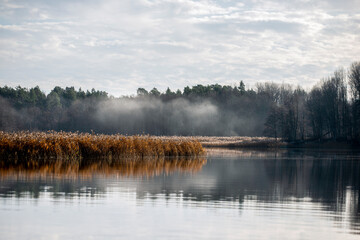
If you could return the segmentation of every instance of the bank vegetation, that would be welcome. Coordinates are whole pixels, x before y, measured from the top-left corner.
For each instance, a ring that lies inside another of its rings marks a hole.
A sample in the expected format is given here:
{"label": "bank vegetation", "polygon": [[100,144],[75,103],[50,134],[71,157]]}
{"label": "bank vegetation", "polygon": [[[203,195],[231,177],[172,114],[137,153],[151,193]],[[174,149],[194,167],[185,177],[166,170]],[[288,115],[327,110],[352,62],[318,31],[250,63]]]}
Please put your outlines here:
{"label": "bank vegetation", "polygon": [[77,163],[86,164],[86,161],[104,159],[109,163],[123,161],[123,159],[129,159],[134,160],[149,157],[156,157],[154,158],[167,157],[196,156],[204,155],[204,150],[201,144],[195,139],[181,139],[176,137],[163,139],[158,137],[144,136],[126,136],[117,134],[113,135],[64,132],[27,132],[24,131],[20,132],[0,132],[0,167],[6,167],[12,165],[18,165],[25,166],[29,168],[36,168],[42,165],[53,164],[54,162]]}

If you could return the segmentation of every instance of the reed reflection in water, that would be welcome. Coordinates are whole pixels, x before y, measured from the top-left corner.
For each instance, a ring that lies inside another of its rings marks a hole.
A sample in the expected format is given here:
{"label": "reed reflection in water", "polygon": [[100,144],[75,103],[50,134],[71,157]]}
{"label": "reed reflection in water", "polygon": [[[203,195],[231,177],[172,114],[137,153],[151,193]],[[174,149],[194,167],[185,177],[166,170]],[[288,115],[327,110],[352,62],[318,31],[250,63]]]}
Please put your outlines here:
{"label": "reed reflection in water", "polygon": [[203,157],[157,157],[155,158],[148,157],[140,159],[133,159],[125,158],[119,161],[113,162],[106,159],[96,159],[83,161],[87,164],[76,164],[58,160],[51,164],[48,163],[37,167],[28,167],[25,165],[9,166],[5,168],[0,168],[0,177],[3,179],[7,177],[20,176],[26,177],[49,176],[55,176],[68,178],[71,177],[83,177],[97,175],[116,175],[132,177],[137,176],[144,176],[149,177],[161,174],[170,174],[176,171],[185,172],[190,172],[194,173],[200,170],[205,163],[206,165],[206,159]]}
{"label": "reed reflection in water", "polygon": [[88,159],[80,164],[75,164],[64,161],[57,160],[54,164],[48,164],[42,165],[36,168],[32,167],[28,168],[26,165],[10,166],[0,169],[0,197],[8,198],[13,196],[17,197],[30,196],[34,198],[39,198],[45,189],[52,194],[51,197],[58,198],[62,196],[72,197],[76,196],[86,197],[105,195],[107,187],[103,185],[104,179],[119,178],[123,179],[136,178],[147,178],[163,175],[170,175],[176,172],[183,173],[194,174],[199,171],[206,162],[206,158],[202,157],[160,157],[152,158],[148,157],[141,159],[132,159],[126,158],[112,162],[107,159]]}

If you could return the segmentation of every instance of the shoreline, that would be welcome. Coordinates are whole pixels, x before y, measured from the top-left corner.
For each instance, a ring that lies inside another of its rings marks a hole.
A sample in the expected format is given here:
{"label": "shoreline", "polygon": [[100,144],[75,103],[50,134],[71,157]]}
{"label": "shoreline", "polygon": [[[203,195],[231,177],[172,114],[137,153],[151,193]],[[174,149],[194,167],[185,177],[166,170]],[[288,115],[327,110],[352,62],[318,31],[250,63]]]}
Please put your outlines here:
{"label": "shoreline", "polygon": [[324,140],[321,142],[316,141],[300,142],[287,142],[267,137],[212,137],[196,136],[192,138],[197,140],[201,143],[204,148],[209,149],[215,148],[242,149],[262,149],[266,150],[277,149],[311,149],[334,150],[356,150],[360,149],[359,145],[352,142],[344,141],[340,141]]}

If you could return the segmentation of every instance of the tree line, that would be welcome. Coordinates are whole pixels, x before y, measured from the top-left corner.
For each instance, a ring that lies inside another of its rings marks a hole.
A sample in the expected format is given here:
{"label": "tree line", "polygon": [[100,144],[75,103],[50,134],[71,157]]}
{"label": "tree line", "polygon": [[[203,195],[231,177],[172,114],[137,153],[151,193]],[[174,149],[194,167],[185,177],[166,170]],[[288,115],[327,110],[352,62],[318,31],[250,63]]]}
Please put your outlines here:
{"label": "tree line", "polygon": [[223,85],[219,84],[188,86],[182,90],[172,91],[169,87],[164,93],[155,88],[148,90],[139,87],[135,96],[125,96],[117,98],[110,96],[105,92],[93,89],[89,91],[77,90],[73,87],[55,87],[50,93],[46,94],[37,86],[29,89],[21,87],[12,88],[7,86],[0,87],[0,129],[5,131],[22,130],[58,130],[71,131],[134,134],[177,135],[230,135],[269,136],[286,140],[292,142],[312,140],[360,141],[360,62],[355,62],[346,70],[341,68],[319,82],[308,92],[299,86],[293,86],[288,84],[264,83],[258,83],[254,89],[247,89],[242,81],[236,86]]}
{"label": "tree line", "polygon": [[320,140],[355,141],[359,142],[360,131],[360,62],[354,62],[347,71],[341,67],[328,77],[323,79],[311,89],[309,93],[299,87],[295,88],[289,85],[262,84],[258,90],[259,93],[269,94],[272,100],[272,104],[265,122],[264,134],[275,137],[280,137],[289,141]]}

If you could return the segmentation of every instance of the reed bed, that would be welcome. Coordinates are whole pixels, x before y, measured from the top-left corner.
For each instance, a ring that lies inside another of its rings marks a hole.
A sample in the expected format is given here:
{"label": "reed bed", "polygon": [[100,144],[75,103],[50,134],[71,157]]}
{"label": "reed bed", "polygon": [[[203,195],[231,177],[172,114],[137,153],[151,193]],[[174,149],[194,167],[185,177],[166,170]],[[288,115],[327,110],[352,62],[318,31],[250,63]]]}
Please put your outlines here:
{"label": "reed bed", "polygon": [[146,157],[167,157],[190,156],[199,156],[203,154],[204,150],[200,142],[194,139],[169,138],[165,139],[148,136],[137,136],[111,135],[82,133],[60,132],[3,132],[0,131],[0,167],[5,167],[13,165],[21,165],[30,168],[37,168],[43,165],[52,164],[57,161],[81,164],[85,161],[92,161],[95,159],[103,159],[110,163],[124,158],[133,159],[140,159]]}

